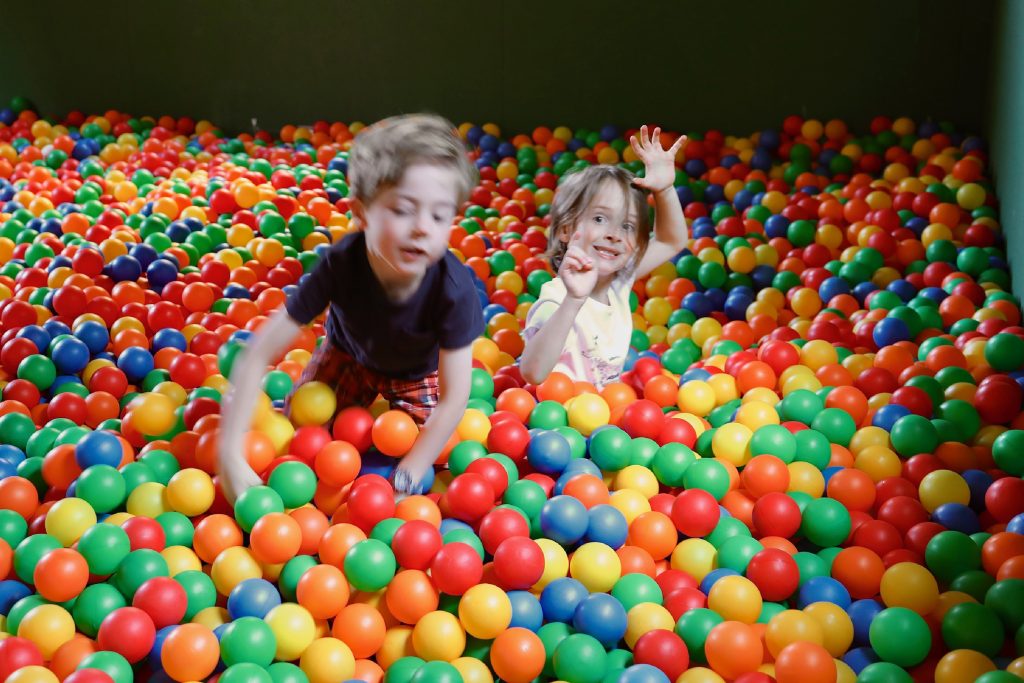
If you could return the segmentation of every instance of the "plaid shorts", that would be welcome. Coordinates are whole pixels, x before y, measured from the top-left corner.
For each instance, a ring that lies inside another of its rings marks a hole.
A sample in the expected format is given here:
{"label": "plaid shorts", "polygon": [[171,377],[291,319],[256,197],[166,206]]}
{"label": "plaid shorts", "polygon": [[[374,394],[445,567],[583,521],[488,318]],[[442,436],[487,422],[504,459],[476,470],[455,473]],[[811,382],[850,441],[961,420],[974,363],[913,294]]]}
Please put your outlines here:
{"label": "plaid shorts", "polygon": [[[438,371],[419,379],[405,380],[391,378],[362,366],[351,356],[335,347],[326,338],[312,355],[295,388],[311,381],[320,381],[335,390],[337,403],[337,411],[353,406],[369,407],[379,395],[384,397],[393,408],[407,412],[419,426],[423,425],[438,402]],[[290,394],[285,401],[285,414],[290,415]]]}

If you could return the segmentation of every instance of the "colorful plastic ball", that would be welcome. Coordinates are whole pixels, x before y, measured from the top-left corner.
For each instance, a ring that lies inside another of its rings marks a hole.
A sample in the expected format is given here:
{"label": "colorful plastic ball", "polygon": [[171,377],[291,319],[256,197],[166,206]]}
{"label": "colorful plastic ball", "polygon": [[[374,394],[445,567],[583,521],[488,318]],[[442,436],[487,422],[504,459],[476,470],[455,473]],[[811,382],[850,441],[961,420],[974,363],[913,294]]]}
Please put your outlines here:
{"label": "colorful plastic ball", "polygon": [[686,644],[681,637],[671,630],[653,630],[639,637],[633,649],[635,662],[639,665],[650,665],[661,671],[671,681],[677,680],[689,666],[689,654]]}
{"label": "colorful plastic ball", "polygon": [[369,539],[356,543],[347,553],[344,560],[344,568],[345,574],[351,584],[359,590],[371,592],[382,589],[394,577],[397,566],[394,554],[389,546],[377,539]]}
{"label": "colorful plastic ball", "polygon": [[293,423],[299,426],[326,424],[335,414],[337,403],[335,392],[328,386],[321,382],[314,381],[305,383],[293,392],[290,404],[290,417]]}
{"label": "colorful plastic ball", "polygon": [[483,563],[481,555],[471,546],[460,542],[452,542],[444,545],[436,554],[431,564],[431,577],[441,592],[451,595],[461,595],[472,586],[478,584],[483,573]]}
{"label": "colorful plastic ball", "polygon": [[808,539],[820,547],[833,547],[839,545],[849,536],[851,529],[851,521],[849,511],[838,501],[827,498],[819,498],[809,502],[803,511],[801,530]]}
{"label": "colorful plastic ball", "polygon": [[594,638],[585,634],[579,633],[569,636],[560,642],[555,649],[552,661],[554,672],[559,678],[567,683],[597,683],[604,678],[607,662],[607,654],[603,646]]}
{"label": "colorful plastic ball", "polygon": [[602,593],[594,593],[584,598],[576,607],[572,619],[573,626],[577,631],[594,637],[607,647],[612,647],[625,635],[627,627],[627,613],[622,604],[612,596]]}
{"label": "colorful plastic ball", "polygon": [[762,663],[764,655],[762,642],[753,627],[743,623],[732,621],[725,621],[711,629],[705,642],[704,649],[710,667],[716,672],[729,679],[735,679],[746,673],[755,671]]}
{"label": "colorful plastic ball", "polygon": [[494,638],[508,628],[512,618],[512,606],[506,593],[497,587],[489,584],[481,584],[470,589],[463,594],[459,602],[458,616],[467,633],[474,637],[489,640]]}
{"label": "colorful plastic ball", "polygon": [[576,578],[563,577],[551,581],[541,592],[540,601],[545,621],[551,622],[572,622],[576,609],[589,593],[586,587]]}
{"label": "colorful plastic ball", "polygon": [[965,602],[953,606],[946,613],[942,620],[942,637],[945,643],[951,650],[968,649],[980,652],[990,657],[996,656],[1002,647],[1004,636],[1003,624],[998,614],[993,610],[983,605],[971,602]]}
{"label": "colorful plastic ball", "polygon": [[887,606],[905,608],[922,615],[927,614],[933,609],[939,598],[938,586],[935,577],[926,569],[920,565],[910,562],[902,562],[889,567],[883,575],[880,586],[880,592],[882,599]]}
{"label": "colorful plastic ball", "polygon": [[774,548],[765,548],[754,555],[748,564],[746,570],[746,577],[758,588],[764,600],[775,601],[783,600],[794,594],[799,586],[800,576],[799,568],[793,558],[785,551]]}
{"label": "colorful plastic ball", "polygon": [[570,575],[579,581],[591,592],[609,592],[621,576],[621,562],[614,550],[604,544],[591,542],[583,545],[575,551],[570,561]]}
{"label": "colorful plastic ball", "polygon": [[247,616],[262,618],[272,609],[281,603],[281,595],[272,583],[261,578],[253,578],[242,581],[231,590],[227,602],[227,609],[230,616],[235,619]]}
{"label": "colorful plastic ball", "polygon": [[870,645],[883,661],[906,667],[915,666],[924,660],[930,650],[932,642],[931,633],[926,622],[919,614],[902,607],[891,607],[881,611],[871,622],[870,631]]}
{"label": "colorful plastic ball", "polygon": [[802,683],[806,681],[829,683],[836,680],[837,676],[836,665],[831,654],[819,644],[807,642],[794,642],[787,646],[776,656],[775,667],[775,679],[780,683]]}
{"label": "colorful plastic ball", "polygon": [[413,647],[417,655],[428,661],[451,661],[462,655],[466,645],[466,635],[458,619],[449,613],[441,611],[435,611],[426,615],[416,623],[413,629],[412,638]]}
{"label": "colorful plastic ball", "polygon": [[586,534],[589,523],[589,517],[585,506],[577,499],[570,496],[555,496],[544,503],[540,515],[540,523],[541,529],[546,537],[564,545],[570,545],[578,541]]}
{"label": "colorful plastic ball", "polygon": [[51,604],[42,604],[33,608],[21,619],[16,628],[16,635],[34,643],[44,659],[49,660],[60,646],[72,639],[75,633],[75,624],[71,615],[62,606]]}
{"label": "colorful plastic ball", "polygon": [[545,655],[544,646],[539,637],[527,630],[513,627],[500,634],[491,645],[490,656],[491,665],[498,677],[509,683],[528,683],[541,674],[545,663]]}

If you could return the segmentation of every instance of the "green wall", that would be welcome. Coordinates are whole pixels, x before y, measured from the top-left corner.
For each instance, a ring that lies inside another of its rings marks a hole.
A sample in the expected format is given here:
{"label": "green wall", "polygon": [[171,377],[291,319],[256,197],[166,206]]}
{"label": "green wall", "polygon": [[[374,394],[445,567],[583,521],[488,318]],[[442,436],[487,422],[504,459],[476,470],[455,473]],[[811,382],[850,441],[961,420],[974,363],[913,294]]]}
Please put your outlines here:
{"label": "green wall", "polygon": [[90,113],[113,107],[136,114],[205,116],[231,131],[248,129],[253,116],[266,128],[316,120],[371,120],[397,112],[430,109],[460,121],[497,122],[508,132],[526,131],[539,123],[594,127],[609,122],[624,125],[654,122],[685,130],[719,129],[740,135],[778,124],[791,112],[821,118],[841,117],[862,128],[876,114],[947,118],[973,131],[982,129],[993,3],[952,0],[787,0],[656,0],[652,2],[527,0],[301,0],[190,0],[155,3],[115,0],[83,5],[59,0],[53,4],[5,3],[0,29],[0,102],[17,93],[30,97],[47,113],[62,113],[74,107]]}
{"label": "green wall", "polygon": [[1000,199],[1000,218],[1007,241],[1007,251],[1014,274],[1014,291],[1019,296],[1024,295],[1024,191],[1024,3],[1017,0],[999,0],[995,23],[997,29],[992,51],[993,75],[990,108],[991,156],[997,193]]}

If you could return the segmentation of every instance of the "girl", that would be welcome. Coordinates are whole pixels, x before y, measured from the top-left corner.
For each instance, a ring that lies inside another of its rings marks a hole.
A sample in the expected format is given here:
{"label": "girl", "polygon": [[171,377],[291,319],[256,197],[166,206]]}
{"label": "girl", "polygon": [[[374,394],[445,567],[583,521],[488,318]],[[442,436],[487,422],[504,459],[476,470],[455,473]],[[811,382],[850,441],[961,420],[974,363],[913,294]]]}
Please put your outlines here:
{"label": "girl", "polygon": [[[668,150],[662,149],[659,127],[649,135],[647,126],[641,127],[639,139],[632,135],[630,145],[645,166],[645,177],[639,178],[619,167],[608,165],[591,166],[568,176],[558,189],[552,206],[548,255],[558,277],[545,284],[528,314],[524,334],[526,345],[520,361],[523,378],[534,384],[542,382],[552,370],[564,373],[576,381],[587,381],[599,389],[620,377],[628,350],[632,326],[629,296],[633,283],[682,250],[688,242],[687,226],[674,186],[676,154],[687,139],[682,135]],[[654,194],[656,215],[653,240],[649,235],[648,208],[644,189]]]}

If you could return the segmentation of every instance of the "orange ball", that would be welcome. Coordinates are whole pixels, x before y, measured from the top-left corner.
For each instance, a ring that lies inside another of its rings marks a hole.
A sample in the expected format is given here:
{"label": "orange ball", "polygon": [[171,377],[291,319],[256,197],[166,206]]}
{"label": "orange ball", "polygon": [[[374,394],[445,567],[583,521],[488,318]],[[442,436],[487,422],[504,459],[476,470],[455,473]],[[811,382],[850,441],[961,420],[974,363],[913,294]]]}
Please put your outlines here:
{"label": "orange ball", "polygon": [[512,413],[521,421],[526,423],[537,402],[529,392],[524,389],[518,388],[511,388],[502,392],[496,400],[495,409],[498,411],[503,411]]}
{"label": "orange ball", "polygon": [[564,403],[575,395],[575,384],[569,377],[562,373],[558,372],[552,372],[541,384],[537,386],[537,396],[539,401],[552,400],[560,403]]}
{"label": "orange ball", "polygon": [[655,375],[648,380],[644,386],[644,398],[652,401],[662,408],[668,407],[676,404],[679,388],[678,382],[665,375]]}
{"label": "orange ball", "polygon": [[424,615],[437,610],[439,602],[439,593],[430,578],[425,572],[418,570],[404,570],[397,573],[387,587],[385,595],[385,600],[389,610],[395,618],[404,623],[412,625],[416,624]]}
{"label": "orange ball", "polygon": [[301,542],[298,554],[307,555],[312,555],[316,553],[320,542],[330,525],[329,520],[323,512],[311,506],[307,505],[293,510],[288,513],[298,524],[301,532]]}
{"label": "orange ball", "polygon": [[33,516],[39,504],[39,495],[37,489],[28,479],[18,476],[12,476],[0,480],[0,508],[11,510],[17,513],[27,520]]}
{"label": "orange ball", "polygon": [[347,644],[356,658],[367,658],[373,656],[380,648],[385,639],[386,627],[384,618],[378,610],[368,604],[360,603],[353,603],[343,608],[334,620],[332,628],[332,635]]}
{"label": "orange ball", "polygon": [[69,548],[59,548],[46,553],[37,563],[32,574],[36,589],[41,596],[52,602],[64,602],[77,597],[86,586],[89,578],[89,569],[85,558],[76,550]]}
{"label": "orange ball", "polygon": [[755,671],[762,663],[764,656],[764,647],[758,632],[749,625],[736,621],[726,621],[717,625],[709,632],[705,644],[705,654],[711,668],[720,675],[728,679],[737,678],[745,673]]}
{"label": "orange ball", "polygon": [[180,682],[203,680],[213,672],[219,660],[220,652],[218,639],[209,628],[200,624],[188,623],[177,627],[166,637],[161,653],[161,662],[166,673],[173,679]]}
{"label": "orange ball", "polygon": [[664,559],[672,553],[678,542],[678,532],[669,516],[656,510],[642,514],[636,517],[629,526],[627,543],[639,547],[648,552],[655,561]]}
{"label": "orange ball", "polygon": [[754,498],[758,498],[768,493],[776,492],[783,493],[787,491],[790,481],[790,471],[785,462],[776,456],[769,454],[763,454],[754,457],[746,465],[740,474],[741,484]]}
{"label": "orange ball", "polygon": [[837,500],[850,510],[869,511],[875,502],[876,494],[875,483],[868,474],[860,470],[848,468],[837,471],[829,480],[827,487],[827,496]]}
{"label": "orange ball", "polygon": [[821,645],[805,641],[797,641],[786,646],[779,654],[775,662],[775,678],[778,683],[834,683],[837,679],[837,671],[833,656]]}
{"label": "orange ball", "polygon": [[322,537],[318,550],[321,562],[339,567],[343,566],[345,556],[350,548],[367,537],[363,531],[354,525],[346,523],[332,525]]}
{"label": "orange ball", "polygon": [[754,360],[746,363],[741,367],[736,376],[736,380],[737,388],[741,393],[745,393],[755,388],[761,387],[770,388],[774,388],[777,380],[776,372],[766,362]]}
{"label": "orange ball", "polygon": [[257,520],[250,533],[250,543],[253,554],[259,561],[268,564],[282,564],[293,558],[297,554],[302,542],[302,533],[298,523],[286,513],[278,513],[274,512],[265,515]]}
{"label": "orange ball", "polygon": [[419,429],[409,414],[400,410],[388,410],[377,417],[372,426],[371,437],[374,444],[381,453],[393,457],[402,457],[411,449],[419,434]]}
{"label": "orange ball", "polygon": [[348,442],[342,441],[331,441],[322,448],[317,454],[314,461],[314,469],[319,480],[331,486],[342,487],[352,482],[358,474],[361,464],[361,456],[358,450]]}
{"label": "orange ball", "polygon": [[495,638],[490,649],[490,658],[491,666],[500,679],[509,683],[528,683],[539,676],[543,669],[546,658],[544,645],[536,634],[525,628],[515,627],[506,630]]}
{"label": "orange ball", "polygon": [[834,558],[831,571],[832,577],[845,586],[854,599],[861,599],[870,598],[878,594],[882,578],[886,568],[882,560],[873,550],[860,546],[851,546],[840,551]]}
{"label": "orange ball", "polygon": [[240,528],[233,518],[223,514],[212,514],[202,519],[196,526],[193,539],[193,547],[197,555],[203,562],[212,563],[223,550],[230,547],[241,546],[243,542],[243,535]]}
{"label": "orange ball", "polygon": [[571,478],[565,485],[562,493],[577,498],[588,509],[598,505],[610,503],[610,495],[607,487],[602,479],[592,474],[581,474]]}
{"label": "orange ball", "polygon": [[[862,423],[868,411],[868,399],[861,390],[853,386],[837,386],[826,396],[826,408],[838,408],[848,413],[857,425]],[[845,368],[841,369],[846,372]]]}
{"label": "orange ball", "polygon": [[983,543],[982,550],[982,564],[985,571],[995,576],[1005,561],[1017,556],[1024,555],[1024,535],[1004,531],[994,534]]}
{"label": "orange ball", "polygon": [[654,578],[657,573],[657,569],[655,561],[645,549],[632,545],[624,545],[615,551],[619,558],[621,567],[621,575],[634,573],[643,574]]}
{"label": "orange ball", "polygon": [[306,608],[315,619],[324,620],[336,617],[347,605],[350,595],[349,585],[343,572],[333,565],[321,564],[308,569],[302,576],[296,587],[296,597],[298,604]]}

